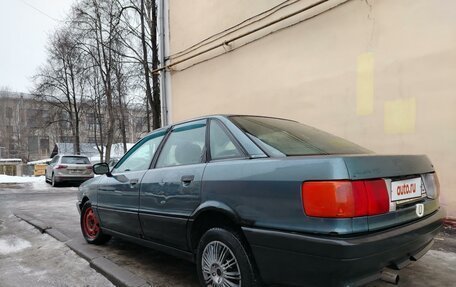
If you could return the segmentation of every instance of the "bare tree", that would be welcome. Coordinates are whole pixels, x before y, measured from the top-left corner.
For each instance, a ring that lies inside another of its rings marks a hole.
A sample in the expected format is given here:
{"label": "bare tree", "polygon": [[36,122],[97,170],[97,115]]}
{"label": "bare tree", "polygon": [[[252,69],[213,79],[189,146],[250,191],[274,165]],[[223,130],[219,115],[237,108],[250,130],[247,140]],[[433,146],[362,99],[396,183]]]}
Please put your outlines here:
{"label": "bare tree", "polygon": [[80,153],[80,132],[81,114],[88,116],[92,122],[90,132],[99,151],[101,160],[109,161],[111,157],[111,148],[115,141],[121,139],[125,153],[127,149],[127,131],[130,120],[128,110],[130,101],[137,107],[140,103],[144,104],[147,121],[147,131],[161,127],[161,114],[159,74],[151,72],[159,67],[157,40],[157,8],[155,0],[79,0],[73,7],[72,12],[66,25],[54,34],[48,50],[48,60],[35,78],[36,86],[34,93],[41,100],[56,106],[68,116],[57,118],[54,122],[67,121],[71,126],[76,152]]}
{"label": "bare tree", "polygon": [[56,121],[66,121],[70,123],[73,139],[75,154],[80,154],[80,124],[81,104],[83,100],[85,83],[84,66],[81,65],[81,57],[73,33],[69,27],[64,27],[53,34],[48,51],[48,61],[40,68],[40,72],[34,77],[35,85],[34,94],[38,100],[46,102],[69,114],[67,118],[62,117]]}
{"label": "bare tree", "polygon": [[137,64],[143,79],[143,85],[148,107],[152,116],[152,128],[155,129],[161,127],[161,111],[159,74],[151,72],[159,67],[159,62],[157,40],[157,8],[155,0],[117,0],[116,2],[119,6],[121,11],[120,18],[122,26],[127,32],[123,34],[124,36],[119,39],[124,47],[128,50],[128,53],[121,53],[122,57]]}
{"label": "bare tree", "polygon": [[85,0],[80,2],[75,8],[75,17],[74,22],[78,29],[79,33],[79,44],[87,54],[93,59],[94,67],[99,73],[103,89],[103,93],[106,100],[106,109],[108,114],[106,136],[106,147],[105,160],[109,161],[111,157],[111,148],[113,143],[115,123],[116,117],[114,111],[113,86],[115,74],[114,67],[115,64],[113,56],[114,47],[118,33],[117,28],[119,24],[119,11],[116,10],[117,6],[110,1]]}

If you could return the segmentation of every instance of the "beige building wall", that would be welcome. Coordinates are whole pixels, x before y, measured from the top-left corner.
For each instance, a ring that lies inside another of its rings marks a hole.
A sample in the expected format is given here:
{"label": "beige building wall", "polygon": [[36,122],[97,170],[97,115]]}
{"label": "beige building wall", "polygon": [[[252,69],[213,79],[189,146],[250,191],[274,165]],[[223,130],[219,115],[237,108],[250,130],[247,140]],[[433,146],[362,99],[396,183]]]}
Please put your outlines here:
{"label": "beige building wall", "polygon": [[[456,166],[456,35],[456,1],[448,0],[435,1],[421,0],[362,0],[331,0],[273,25],[249,34],[254,29],[298,11],[317,1],[287,1],[263,19],[256,17],[246,22],[244,27],[229,34],[224,33],[203,42],[204,46],[185,51],[188,47],[270,8],[284,1],[243,0],[169,0],[171,63],[182,62],[172,67],[170,108],[171,122],[207,114],[224,113],[269,115],[294,119],[349,139],[379,153],[427,154],[434,163],[440,177],[442,194],[441,201],[447,208],[449,216],[456,218],[456,182],[452,176]],[[243,34],[248,35],[233,41],[229,39]]]}

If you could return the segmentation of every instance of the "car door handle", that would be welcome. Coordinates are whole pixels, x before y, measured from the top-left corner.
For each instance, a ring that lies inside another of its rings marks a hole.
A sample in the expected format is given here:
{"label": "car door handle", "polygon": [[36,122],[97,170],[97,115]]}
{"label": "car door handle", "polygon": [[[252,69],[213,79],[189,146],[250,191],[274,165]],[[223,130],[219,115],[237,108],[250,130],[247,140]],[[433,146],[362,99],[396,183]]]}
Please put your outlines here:
{"label": "car door handle", "polygon": [[182,183],[186,185],[190,184],[194,179],[194,176],[192,175],[184,175],[186,176],[182,176],[181,179]]}
{"label": "car door handle", "polygon": [[136,186],[134,185],[138,184],[139,180],[137,179],[131,179],[129,182],[131,187]]}

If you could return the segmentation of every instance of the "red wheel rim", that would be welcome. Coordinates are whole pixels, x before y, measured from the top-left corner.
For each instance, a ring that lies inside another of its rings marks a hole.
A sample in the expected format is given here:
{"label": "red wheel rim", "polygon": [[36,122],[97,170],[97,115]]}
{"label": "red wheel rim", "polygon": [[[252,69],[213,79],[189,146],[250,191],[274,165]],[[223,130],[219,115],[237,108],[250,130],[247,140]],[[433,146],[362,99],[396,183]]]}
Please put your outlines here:
{"label": "red wheel rim", "polygon": [[83,225],[84,231],[86,235],[89,239],[94,239],[96,238],[98,234],[100,229],[99,226],[99,222],[95,215],[94,210],[90,207],[86,209],[83,219]]}

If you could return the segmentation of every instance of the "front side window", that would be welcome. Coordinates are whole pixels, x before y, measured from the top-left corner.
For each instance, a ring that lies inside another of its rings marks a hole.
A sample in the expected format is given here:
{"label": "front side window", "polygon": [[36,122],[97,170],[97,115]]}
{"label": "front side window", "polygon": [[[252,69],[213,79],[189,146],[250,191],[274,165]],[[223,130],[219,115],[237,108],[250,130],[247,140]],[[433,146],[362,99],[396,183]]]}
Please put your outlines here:
{"label": "front side window", "polygon": [[211,159],[217,160],[218,159],[234,158],[238,158],[243,156],[239,150],[222,127],[218,121],[212,120],[210,126],[210,149]]}
{"label": "front side window", "polygon": [[132,148],[132,149],[116,166],[113,172],[117,173],[119,172],[138,171],[150,169],[149,168],[152,160],[158,147],[164,136],[165,132],[160,132],[159,134],[155,134],[145,138],[142,142]]}
{"label": "front side window", "polygon": [[201,120],[199,121],[191,122],[174,127],[161,152],[157,162],[156,167],[162,167],[184,165],[201,163],[203,159],[203,154],[205,150],[205,142],[206,120]]}

